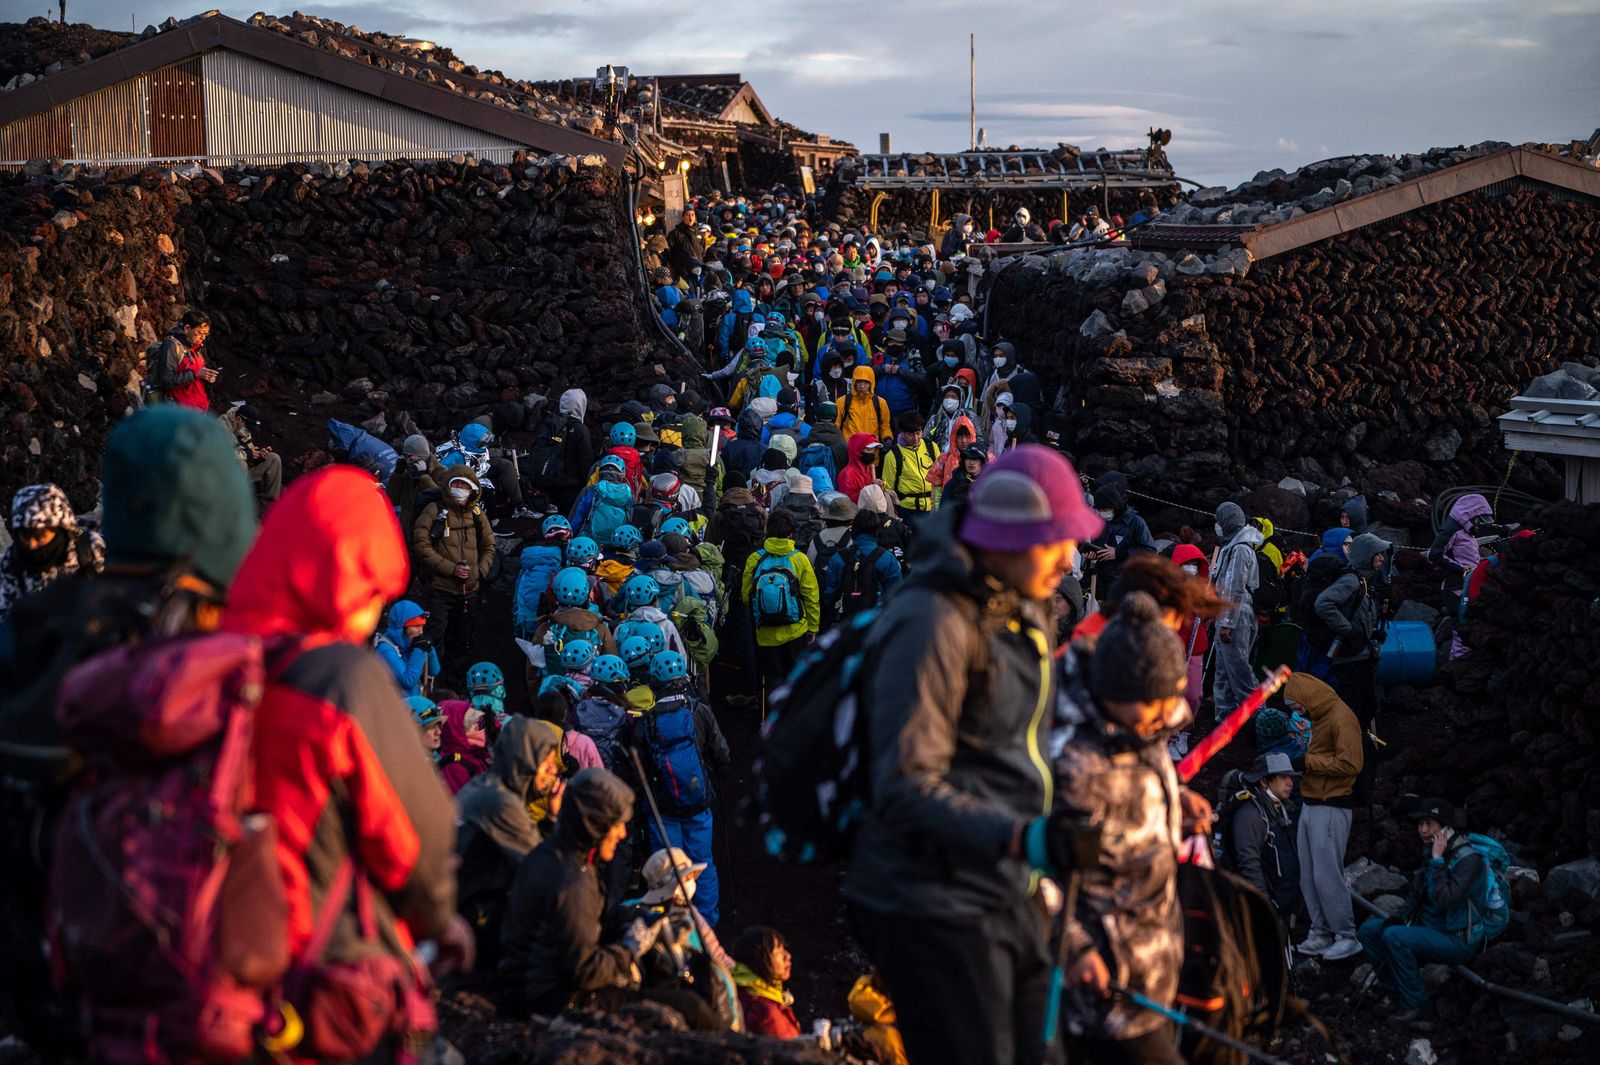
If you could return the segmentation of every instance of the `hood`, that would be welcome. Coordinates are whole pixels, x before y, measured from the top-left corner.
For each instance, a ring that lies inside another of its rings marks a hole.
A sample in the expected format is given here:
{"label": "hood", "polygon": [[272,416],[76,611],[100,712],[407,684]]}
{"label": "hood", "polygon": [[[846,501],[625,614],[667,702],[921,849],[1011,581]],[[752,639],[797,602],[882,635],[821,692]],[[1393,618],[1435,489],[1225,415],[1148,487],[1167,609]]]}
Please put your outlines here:
{"label": "hood", "polygon": [[441,753],[449,755],[467,755],[479,758],[484,757],[488,752],[482,748],[475,747],[469,743],[467,738],[466,719],[468,713],[474,711],[470,703],[464,700],[449,700],[439,704],[439,708],[443,714],[443,720],[441,736]]}
{"label": "hood", "polygon": [[957,431],[963,427],[971,434],[971,446],[978,443],[980,438],[975,424],[970,416],[963,412],[955,417],[951,424],[946,450],[948,451],[956,449],[955,439]]}
{"label": "hood", "polygon": [[561,394],[558,404],[558,410],[560,414],[572,417],[580,421],[585,420],[587,408],[587,396],[581,389],[569,389]]}
{"label": "hood", "polygon": [[493,771],[513,794],[524,801],[531,797],[530,793],[538,766],[548,755],[551,750],[559,748],[563,738],[562,729],[549,722],[514,715],[507,721],[496,742],[494,750]]}
{"label": "hood", "polygon": [[842,367],[844,363],[844,358],[842,353],[836,348],[830,346],[824,355],[822,360],[821,367],[824,377],[830,368],[836,365]]}
{"label": "hood", "polygon": [[1340,510],[1349,518],[1349,526],[1353,534],[1359,534],[1365,531],[1369,523],[1368,505],[1363,495],[1358,495],[1342,504]]}
{"label": "hood", "polygon": [[[761,420],[763,425],[778,412],[775,396],[759,395],[749,402],[748,409],[754,412]],[[763,380],[776,380],[770,377]]]}
{"label": "hood", "polygon": [[752,405],[745,408],[738,417],[736,424],[736,435],[738,439],[756,441],[760,440],[764,423],[761,413]]}
{"label": "hood", "polygon": [[1029,404],[1016,400],[1011,405],[1011,409],[1016,419],[1017,425],[1012,437],[1021,439],[1030,431],[1034,415],[1033,408]]}
{"label": "hood", "polygon": [[732,294],[730,304],[733,314],[754,312],[754,300],[752,294],[744,289],[735,289]]}
{"label": "hood", "polygon": [[1492,516],[1492,507],[1483,495],[1475,493],[1460,496],[1449,509],[1449,516],[1463,529],[1470,529],[1473,518]]}
{"label": "hood", "polygon": [[869,394],[875,394],[875,374],[871,366],[857,366],[851,371],[852,390],[853,392],[853,383],[857,381],[866,381],[869,385]]}
{"label": "hood", "polygon": [[[1247,525],[1244,512],[1237,504],[1230,501],[1220,505],[1216,512],[1216,522],[1220,527],[1223,538],[1230,539]],[[1263,542],[1259,537],[1259,531],[1257,531],[1258,538],[1256,542]]]}
{"label": "hood", "polygon": [[1184,543],[1174,546],[1171,562],[1180,566],[1190,562],[1199,562],[1201,575],[1207,575],[1209,568],[1207,557],[1199,547],[1193,544]]}
{"label": "hood", "polygon": [[72,535],[77,532],[77,519],[66,493],[58,486],[49,482],[22,487],[13,495],[10,523],[10,530],[29,529],[61,529]]}
{"label": "hood", "polygon": [[825,467],[816,466],[804,471],[805,476],[811,480],[813,495],[818,496],[835,490],[833,479]]}
{"label": "hood", "polygon": [[442,486],[445,490],[445,502],[447,506],[456,506],[450,499],[448,491],[451,482],[462,480],[470,482],[472,490],[468,500],[464,507],[470,507],[480,501],[482,497],[482,489],[476,471],[470,466],[458,466],[449,468],[446,483]]}
{"label": "hood", "polygon": [[676,392],[668,385],[660,382],[648,389],[648,397],[650,404],[658,409],[669,409],[668,400],[673,400],[671,408],[676,408]]}
{"label": "hood", "polygon": [[382,489],[364,472],[346,465],[334,465],[296,479],[267,513],[260,535],[239,569],[222,625],[229,631],[255,634],[304,633],[363,643],[371,633],[353,629],[350,618],[377,598],[394,601],[404,594],[410,576],[407,550],[394,511]]}
{"label": "hood", "polygon": [[463,449],[475,453],[482,453],[486,448],[487,442],[492,435],[490,428],[476,421],[464,427],[458,435],[458,441]]}
{"label": "hood", "polygon": [[569,781],[563,795],[556,831],[557,838],[573,849],[584,851],[594,848],[614,824],[632,819],[634,799],[631,789],[617,776],[602,768],[590,768],[580,772]]}
{"label": "hood", "polygon": [[409,600],[401,600],[390,607],[384,634],[397,648],[405,648],[408,643],[403,630],[407,622],[426,616],[426,612],[416,603]]}
{"label": "hood", "polygon": [[780,557],[787,556],[795,551],[795,545],[793,540],[788,538],[766,537],[763,542],[763,550],[770,555]]}
{"label": "hood", "polygon": [[852,1018],[864,1024],[896,1025],[897,1017],[893,1003],[869,973],[858,978],[848,994],[848,1005]]}
{"label": "hood", "polygon": [[1364,533],[1353,538],[1349,547],[1349,559],[1351,568],[1359,574],[1370,576],[1374,573],[1373,559],[1376,554],[1388,552],[1391,545],[1374,534]]}
{"label": "hood", "polygon": [[755,505],[756,501],[754,495],[747,487],[739,486],[727,490],[720,498],[718,508],[744,506]]}
{"label": "hood", "polygon": [[664,310],[670,310],[676,307],[682,300],[682,295],[675,285],[666,285],[657,289],[655,293],[656,297],[661,304]]}
{"label": "hood", "polygon": [[681,434],[682,447],[686,449],[702,449],[708,446],[708,429],[706,421],[699,414],[688,414],[682,419]]}
{"label": "hood", "polygon": [[1343,546],[1353,535],[1350,529],[1342,527],[1327,529],[1321,536],[1321,551],[1331,554],[1338,554]]}
{"label": "hood", "polygon": [[978,392],[978,383],[976,373],[970,367],[962,366],[955,371],[952,379],[965,383],[968,398],[967,402],[971,403],[971,397],[976,396]]}
{"label": "hood", "polygon": [[863,464],[862,457],[865,450],[872,444],[876,442],[876,438],[869,433],[856,433],[850,437],[847,443],[847,450],[850,463]]}
{"label": "hood", "polygon": [[1264,540],[1270,540],[1274,536],[1275,528],[1271,519],[1263,516],[1258,516],[1251,519],[1253,525],[1263,533]]}
{"label": "hood", "polygon": [[1127,504],[1123,492],[1115,486],[1107,485],[1097,489],[1093,492],[1095,507],[1113,510],[1114,517],[1120,517],[1127,511]]}

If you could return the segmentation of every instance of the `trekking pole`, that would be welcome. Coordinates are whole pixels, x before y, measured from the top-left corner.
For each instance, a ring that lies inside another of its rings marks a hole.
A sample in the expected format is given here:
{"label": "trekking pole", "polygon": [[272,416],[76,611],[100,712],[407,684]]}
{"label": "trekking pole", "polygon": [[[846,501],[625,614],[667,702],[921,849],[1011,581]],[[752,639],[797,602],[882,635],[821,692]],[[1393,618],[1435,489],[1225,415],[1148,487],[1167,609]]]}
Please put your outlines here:
{"label": "trekking pole", "polygon": [[1177,774],[1185,784],[1193,779],[1213,756],[1231,741],[1268,698],[1284,684],[1293,673],[1288,666],[1280,666],[1278,670],[1268,676],[1210,733],[1178,763]]}
{"label": "trekking pole", "polygon": [[673,845],[666,831],[664,820],[660,812],[641,759],[636,746],[630,746],[629,754],[640,781],[640,785],[645,795],[652,818],[665,846],[669,852],[669,862],[679,889],[683,894],[687,904],[691,896],[677,864],[670,854]]}
{"label": "trekking pole", "polygon": [[1121,995],[1137,1006],[1159,1015],[1198,1034],[1244,1054],[1251,1059],[1271,1065],[1289,1065],[1286,1061],[1223,1033],[1190,1017],[1184,1013],[1165,1007],[1143,995],[1128,988],[1114,984],[1109,988],[1113,993]]}

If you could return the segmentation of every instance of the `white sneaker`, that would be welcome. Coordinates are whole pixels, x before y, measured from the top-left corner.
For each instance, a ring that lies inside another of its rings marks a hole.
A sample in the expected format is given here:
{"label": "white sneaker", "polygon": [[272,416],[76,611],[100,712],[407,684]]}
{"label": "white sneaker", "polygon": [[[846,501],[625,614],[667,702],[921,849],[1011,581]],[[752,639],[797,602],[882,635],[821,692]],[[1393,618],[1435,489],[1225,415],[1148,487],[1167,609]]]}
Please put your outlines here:
{"label": "white sneaker", "polygon": [[1175,762],[1179,761],[1188,754],[1190,747],[1189,733],[1185,731],[1179,731],[1169,740],[1168,745],[1169,758]]}
{"label": "white sneaker", "polygon": [[1321,956],[1324,961],[1341,961],[1355,956],[1362,953],[1363,949],[1359,940],[1355,937],[1339,937]]}
{"label": "white sneaker", "polygon": [[1313,933],[1295,947],[1296,952],[1307,956],[1322,957],[1335,943],[1334,937],[1324,933]]}

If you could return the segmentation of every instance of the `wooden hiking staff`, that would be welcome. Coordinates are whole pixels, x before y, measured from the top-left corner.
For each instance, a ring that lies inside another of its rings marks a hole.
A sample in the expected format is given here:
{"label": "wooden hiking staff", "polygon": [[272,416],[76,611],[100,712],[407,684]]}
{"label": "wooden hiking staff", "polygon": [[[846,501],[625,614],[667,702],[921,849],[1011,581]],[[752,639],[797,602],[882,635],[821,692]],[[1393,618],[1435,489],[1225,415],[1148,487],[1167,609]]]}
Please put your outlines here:
{"label": "wooden hiking staff", "polygon": [[1270,696],[1279,690],[1293,673],[1289,666],[1280,666],[1275,672],[1269,675],[1209,734],[1178,763],[1177,772],[1180,779],[1186,783],[1193,779],[1213,756],[1230,742]]}

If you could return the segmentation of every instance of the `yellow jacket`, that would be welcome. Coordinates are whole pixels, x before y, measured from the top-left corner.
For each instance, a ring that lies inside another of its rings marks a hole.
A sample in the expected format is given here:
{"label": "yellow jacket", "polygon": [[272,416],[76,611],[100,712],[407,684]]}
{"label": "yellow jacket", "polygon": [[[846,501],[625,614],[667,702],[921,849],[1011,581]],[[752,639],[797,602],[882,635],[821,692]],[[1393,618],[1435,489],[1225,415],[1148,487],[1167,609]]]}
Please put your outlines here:
{"label": "yellow jacket", "polygon": [[[875,375],[871,366],[856,366],[851,373],[852,387],[851,392],[837,400],[838,412],[836,422],[845,440],[858,433],[867,433],[877,440],[883,440],[892,434],[891,418],[886,402],[875,394]],[[858,381],[866,381],[870,387],[866,397],[856,396],[853,384]]]}
{"label": "yellow jacket", "polygon": [[858,977],[848,995],[847,1001],[852,1018],[866,1026],[863,1031],[863,1038],[873,1049],[878,1060],[886,1065],[909,1065],[903,1042],[896,1026],[897,1016],[893,1004],[871,973]]}
{"label": "yellow jacket", "polygon": [[880,478],[888,488],[896,494],[901,509],[916,512],[930,512],[937,507],[939,489],[930,480],[930,476],[938,461],[937,449],[925,436],[915,448],[907,448],[897,442],[884,449],[879,465]]}
{"label": "yellow jacket", "polygon": [[752,552],[746,562],[742,580],[742,597],[751,608],[752,618],[755,612],[753,597],[757,566],[767,557],[782,559],[794,572],[799,581],[802,619],[792,624],[767,626],[756,625],[756,638],[759,646],[767,647],[784,645],[804,636],[816,634],[820,628],[820,589],[815,573],[805,553],[797,550],[793,541],[785,538],[767,537],[760,551]]}

